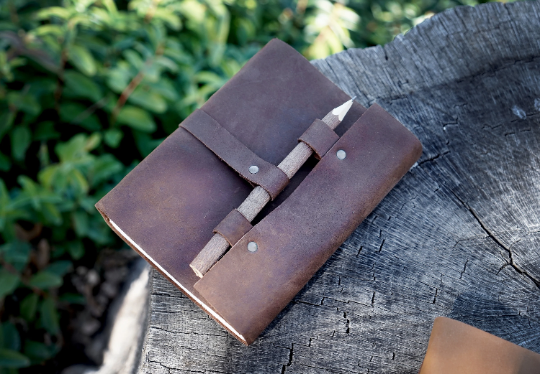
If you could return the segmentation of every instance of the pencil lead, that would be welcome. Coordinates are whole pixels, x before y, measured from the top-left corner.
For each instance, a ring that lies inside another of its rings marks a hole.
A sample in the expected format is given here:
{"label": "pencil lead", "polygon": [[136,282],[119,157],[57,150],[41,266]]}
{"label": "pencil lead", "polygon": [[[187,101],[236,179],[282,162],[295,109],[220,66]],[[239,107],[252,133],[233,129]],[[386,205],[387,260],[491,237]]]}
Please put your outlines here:
{"label": "pencil lead", "polygon": [[353,98],[336,108],[332,110],[332,114],[337,115],[340,122],[341,122],[351,107],[353,103]]}

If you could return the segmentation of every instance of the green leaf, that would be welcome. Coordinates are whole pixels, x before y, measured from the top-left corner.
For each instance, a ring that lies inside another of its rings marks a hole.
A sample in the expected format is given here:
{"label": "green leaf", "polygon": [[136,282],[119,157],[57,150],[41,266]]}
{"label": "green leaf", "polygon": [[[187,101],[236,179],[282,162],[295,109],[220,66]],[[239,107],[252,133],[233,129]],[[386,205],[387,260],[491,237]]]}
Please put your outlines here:
{"label": "green leaf", "polygon": [[39,298],[37,294],[33,293],[23,299],[20,305],[20,313],[22,317],[28,321],[32,321],[35,317],[35,316],[37,309],[38,300]]}
{"label": "green leaf", "polygon": [[153,15],[153,19],[159,19],[163,21],[170,27],[175,30],[180,30],[180,29],[182,25],[180,18],[169,10],[164,8],[156,8]]}
{"label": "green leaf", "polygon": [[81,211],[77,211],[72,213],[73,226],[77,235],[77,236],[82,237],[86,236],[88,229],[89,224],[88,215],[86,212]]}
{"label": "green leaf", "polygon": [[[6,156],[1,153],[0,154],[0,171],[7,171],[10,169],[11,165],[10,159]],[[1,231],[1,226],[0,229]]]}
{"label": "green leaf", "polygon": [[107,85],[115,92],[119,93],[123,92],[128,85],[131,79],[131,75],[130,71],[129,66],[122,66],[125,64],[121,64],[117,67],[109,70],[107,76]]}
{"label": "green leaf", "polygon": [[88,138],[85,145],[85,150],[87,151],[91,151],[98,147],[101,143],[101,134],[99,133],[92,133]]}
{"label": "green leaf", "polygon": [[178,71],[178,65],[172,60],[166,57],[162,56],[157,56],[159,57],[156,57],[155,63],[167,69],[172,73],[177,73]]}
{"label": "green leaf", "polygon": [[197,25],[203,22],[207,14],[207,10],[205,6],[196,0],[186,0],[178,3],[180,10],[184,16],[193,21],[193,23]]}
{"label": "green leaf", "polygon": [[156,92],[151,90],[146,87],[139,87],[130,95],[128,101],[134,104],[137,104],[142,107],[157,113],[163,113],[167,108],[167,104],[163,97],[162,97]]}
{"label": "green leaf", "polygon": [[88,237],[98,244],[103,245],[110,244],[114,242],[111,232],[110,228],[107,226],[103,220],[96,220],[91,221],[88,233],[87,234]]}
{"label": "green leaf", "polygon": [[118,122],[144,132],[152,132],[156,130],[156,125],[151,116],[145,111],[137,107],[131,106],[124,106],[118,114],[117,119]]}
{"label": "green leaf", "polygon": [[134,135],[136,144],[142,156],[145,157],[157,147],[164,139],[152,139],[148,134],[136,131],[134,131]]}
{"label": "green leaf", "polygon": [[142,69],[144,64],[144,62],[139,54],[133,50],[129,49],[123,52],[123,54],[126,59],[137,71]]}
{"label": "green leaf", "polygon": [[73,102],[65,102],[60,104],[59,113],[62,121],[67,123],[71,123],[76,120],[77,117],[83,113],[87,108],[81,104]]}
{"label": "green leaf", "polygon": [[11,368],[21,368],[30,366],[30,361],[27,357],[20,353],[16,351],[5,349],[0,349],[0,367]]}
{"label": "green leaf", "polygon": [[75,189],[75,192],[77,195],[86,194],[89,188],[88,182],[87,181],[83,174],[77,169],[73,169],[70,174],[69,177],[71,184]]}
{"label": "green leaf", "polygon": [[17,271],[22,271],[28,262],[31,249],[31,247],[29,243],[22,242],[17,240],[13,240],[1,246],[0,247],[0,252],[5,262],[11,264]]}
{"label": "green leaf", "polygon": [[[85,211],[90,215],[93,215],[97,213],[97,209],[96,211],[95,205],[99,199],[102,195],[98,194],[99,195],[94,195],[82,197],[79,202],[81,208]],[[114,158],[114,156],[108,154],[100,157],[110,156],[110,157]]]}
{"label": "green leaf", "polygon": [[46,220],[54,225],[60,225],[62,222],[62,217],[60,212],[56,206],[54,204],[50,203],[43,203],[41,206],[41,212],[45,218]]}
{"label": "green leaf", "polygon": [[65,260],[61,260],[63,261],[56,261],[52,263],[45,269],[43,269],[47,272],[58,275],[60,277],[62,277],[70,271],[73,267],[73,265],[71,261]]}
{"label": "green leaf", "polygon": [[64,77],[67,87],[71,89],[74,93],[81,97],[88,98],[95,102],[101,99],[103,95],[100,86],[92,80],[86,76],[75,71],[71,70],[65,73]]}
{"label": "green leaf", "polygon": [[63,282],[61,277],[55,274],[45,271],[41,271],[31,277],[28,283],[29,286],[41,289],[45,289],[54,288],[61,286]]}
{"label": "green leaf", "polygon": [[114,4],[114,0],[101,0],[102,3],[105,7],[109,13],[116,14],[117,12],[117,8],[115,2]]}
{"label": "green leaf", "polygon": [[99,131],[102,129],[102,125],[98,116],[94,115],[90,115],[73,123],[76,124],[92,132]]}
{"label": "green leaf", "polygon": [[179,95],[171,81],[167,79],[163,78],[157,82],[148,84],[151,89],[158,93],[163,97],[170,101],[174,101],[178,100]]}
{"label": "green leaf", "polygon": [[85,148],[87,141],[87,136],[84,134],[78,134],[73,137],[67,142],[58,144],[55,149],[56,152],[62,163],[63,162],[74,162],[83,159],[88,153]]}
{"label": "green leaf", "polygon": [[14,111],[8,110],[10,111],[6,110],[0,114],[0,139],[1,141],[4,135],[11,127],[16,114]]}
{"label": "green leaf", "polygon": [[10,322],[4,322],[2,325],[2,330],[1,330],[3,341],[2,349],[3,348],[9,349],[17,351],[21,349],[21,339],[18,331],[14,324]]}
{"label": "green leaf", "polygon": [[64,33],[64,29],[61,25],[57,25],[48,24],[33,28],[32,33],[36,36],[54,35],[56,37],[61,37]]}
{"label": "green leaf", "polygon": [[37,13],[37,18],[40,19],[45,19],[54,16],[62,19],[66,19],[70,17],[72,13],[71,9],[67,9],[62,7],[50,7],[42,9],[38,12]]}
{"label": "green leaf", "polygon": [[78,103],[70,102],[66,103],[60,103],[60,118],[65,122],[81,126],[90,131],[97,131],[101,130],[101,125],[97,116],[95,115],[86,115],[85,111],[88,108]]}
{"label": "green leaf", "polygon": [[[8,205],[10,205],[11,200],[9,194],[9,193],[3,180],[4,179],[0,179],[0,213],[5,214],[6,214],[7,209],[6,209]],[[1,249],[3,247],[0,247],[0,251]]]}
{"label": "green leaf", "polygon": [[117,148],[120,143],[123,137],[123,132],[117,129],[110,129],[105,132],[104,139],[106,144],[112,148]]}
{"label": "green leaf", "polygon": [[31,115],[36,115],[40,113],[41,107],[39,103],[34,96],[28,93],[23,93],[14,91],[10,91],[8,95],[8,100],[9,104],[24,112],[25,112]]}
{"label": "green leaf", "polygon": [[51,121],[43,121],[45,122],[40,122],[37,126],[37,127],[33,134],[33,138],[38,141],[43,140],[57,139],[60,137],[60,133],[56,131],[54,127],[54,123]]}
{"label": "green leaf", "polygon": [[93,76],[96,72],[96,63],[90,51],[86,48],[80,45],[71,45],[68,49],[68,60],[83,73],[89,76]]}
{"label": "green leaf", "polygon": [[50,358],[55,354],[54,349],[52,349],[43,343],[29,340],[25,340],[24,353],[37,363],[44,361]]}
{"label": "green leaf", "polygon": [[12,273],[3,268],[0,271],[0,299],[10,294],[15,290],[19,283],[19,279],[20,279],[19,275]]}
{"label": "green leaf", "polygon": [[97,158],[95,162],[92,165],[91,174],[90,178],[93,186],[97,185],[102,182],[110,178],[121,171],[123,169],[123,165],[110,154],[106,154]]}
{"label": "green leaf", "polygon": [[56,335],[59,331],[59,318],[54,300],[50,298],[46,298],[41,304],[40,312],[41,316],[41,322],[44,328],[49,332]]}
{"label": "green leaf", "polygon": [[84,254],[84,248],[81,242],[79,241],[76,241],[68,243],[68,251],[73,259],[76,260],[81,259]]}
{"label": "green leaf", "polygon": [[30,144],[31,138],[31,134],[29,130],[26,126],[19,125],[12,130],[11,136],[12,154],[15,159],[19,160],[23,160],[25,156],[27,150]]}

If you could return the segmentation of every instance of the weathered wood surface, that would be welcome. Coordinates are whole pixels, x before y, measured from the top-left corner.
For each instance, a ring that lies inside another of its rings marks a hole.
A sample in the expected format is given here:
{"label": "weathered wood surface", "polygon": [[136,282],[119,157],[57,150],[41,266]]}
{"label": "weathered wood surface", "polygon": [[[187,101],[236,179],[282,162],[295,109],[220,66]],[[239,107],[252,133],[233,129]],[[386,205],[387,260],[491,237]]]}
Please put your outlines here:
{"label": "weathered wood surface", "polygon": [[350,50],[314,63],[322,72],[365,106],[377,102],[400,120],[421,139],[425,149],[420,161],[359,227],[276,320],[252,346],[244,347],[158,274],[154,272],[151,313],[141,368],[142,373],[202,373],[417,373],[424,355],[434,317],[450,316],[540,353],[540,2],[523,2],[504,5],[497,2],[472,8],[456,8],[436,16],[384,47]]}

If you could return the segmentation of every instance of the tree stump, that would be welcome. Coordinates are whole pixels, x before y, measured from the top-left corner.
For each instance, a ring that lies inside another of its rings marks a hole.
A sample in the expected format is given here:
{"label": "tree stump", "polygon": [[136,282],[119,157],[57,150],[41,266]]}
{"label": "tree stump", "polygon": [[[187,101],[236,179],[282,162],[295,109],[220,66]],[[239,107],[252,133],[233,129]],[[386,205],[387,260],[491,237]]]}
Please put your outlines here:
{"label": "tree stump", "polygon": [[524,2],[508,4],[492,3],[474,7],[458,7],[431,18],[385,46],[350,50],[312,63],[365,107],[377,102],[419,137],[425,150],[420,160],[349,238],[252,346],[244,347],[159,274],[154,272],[149,325],[140,371],[146,373],[417,373],[424,357],[434,317],[447,315],[534,351],[540,350],[540,2]]}

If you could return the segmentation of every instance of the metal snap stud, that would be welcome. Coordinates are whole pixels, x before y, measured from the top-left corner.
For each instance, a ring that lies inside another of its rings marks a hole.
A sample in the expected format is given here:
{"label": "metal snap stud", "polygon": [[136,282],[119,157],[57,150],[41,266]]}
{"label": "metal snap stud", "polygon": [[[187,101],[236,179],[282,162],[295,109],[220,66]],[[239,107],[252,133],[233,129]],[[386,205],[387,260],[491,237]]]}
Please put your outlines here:
{"label": "metal snap stud", "polygon": [[346,152],[343,150],[338,150],[336,154],[338,159],[342,160],[346,158]]}
{"label": "metal snap stud", "polygon": [[250,166],[249,169],[248,169],[251,174],[255,174],[258,173],[259,169],[257,166],[253,165],[254,166]]}
{"label": "metal snap stud", "polygon": [[256,252],[258,249],[258,245],[254,242],[249,242],[247,246],[248,251],[252,252]]}

